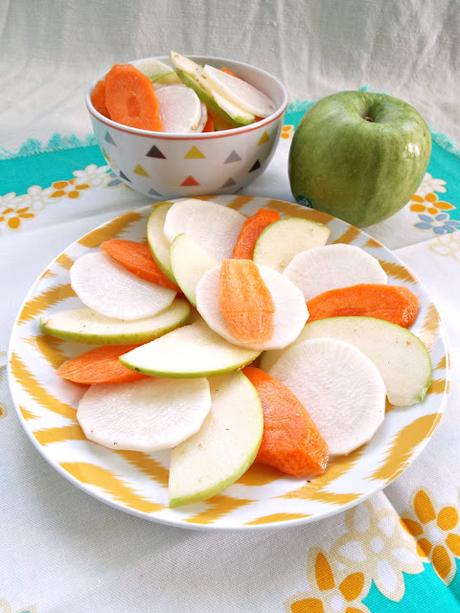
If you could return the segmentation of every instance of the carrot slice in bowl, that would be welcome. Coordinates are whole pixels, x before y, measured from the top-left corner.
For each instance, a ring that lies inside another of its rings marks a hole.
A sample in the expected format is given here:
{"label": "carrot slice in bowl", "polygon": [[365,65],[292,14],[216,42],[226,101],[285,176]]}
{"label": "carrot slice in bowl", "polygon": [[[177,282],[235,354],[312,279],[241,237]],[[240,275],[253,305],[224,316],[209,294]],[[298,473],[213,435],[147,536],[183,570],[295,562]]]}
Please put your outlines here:
{"label": "carrot slice in bowl", "polygon": [[239,235],[233,251],[233,258],[237,258],[252,259],[256,242],[263,231],[267,226],[281,219],[280,213],[265,208],[261,208],[253,215],[246,220]]}
{"label": "carrot slice in bowl", "polygon": [[137,345],[124,345],[122,346],[103,346],[93,349],[65,362],[58,368],[57,373],[60,377],[72,382],[87,385],[106,383],[124,383],[138,380],[144,378],[144,375],[130,370],[119,361],[119,356],[137,347]]}
{"label": "carrot slice in bowl", "polygon": [[256,389],[262,404],[264,419],[264,429],[262,441],[256,461],[273,467],[287,474],[300,477],[316,476],[323,473],[327,466],[329,453],[327,445],[307,411],[294,394],[279,381],[257,367],[245,367],[242,372],[249,379]]}
{"label": "carrot slice in bowl", "polygon": [[106,93],[105,91],[106,87],[105,82],[105,78],[97,82],[91,93],[91,101],[95,109],[100,113],[106,117],[110,119],[110,115],[106,105]]}

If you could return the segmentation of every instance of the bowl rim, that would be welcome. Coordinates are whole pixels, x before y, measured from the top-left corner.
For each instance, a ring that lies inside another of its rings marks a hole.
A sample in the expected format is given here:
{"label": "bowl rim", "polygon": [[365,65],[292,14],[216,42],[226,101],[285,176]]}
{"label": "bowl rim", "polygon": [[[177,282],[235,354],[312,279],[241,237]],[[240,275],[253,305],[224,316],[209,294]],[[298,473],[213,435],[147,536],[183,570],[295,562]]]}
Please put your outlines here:
{"label": "bowl rim", "polygon": [[[203,140],[228,137],[249,132],[269,125],[281,118],[285,111],[288,103],[288,93],[284,84],[275,76],[263,69],[248,63],[218,56],[193,54],[187,55],[187,57],[194,60],[203,59],[219,62],[226,63],[230,62],[234,65],[249,68],[255,70],[268,79],[275,82],[281,89],[283,96],[282,102],[272,114],[258,121],[248,125],[215,132],[199,132],[195,133],[167,132],[151,131],[124,125],[107,118],[96,110],[91,101],[91,93],[96,83],[101,77],[94,79],[91,83],[87,91],[85,98],[86,107],[90,115],[99,122],[119,131],[132,134],[146,138],[164,140]],[[140,58],[136,58],[125,63],[131,63],[145,59],[153,59],[161,61],[168,60],[170,56],[162,55]]]}

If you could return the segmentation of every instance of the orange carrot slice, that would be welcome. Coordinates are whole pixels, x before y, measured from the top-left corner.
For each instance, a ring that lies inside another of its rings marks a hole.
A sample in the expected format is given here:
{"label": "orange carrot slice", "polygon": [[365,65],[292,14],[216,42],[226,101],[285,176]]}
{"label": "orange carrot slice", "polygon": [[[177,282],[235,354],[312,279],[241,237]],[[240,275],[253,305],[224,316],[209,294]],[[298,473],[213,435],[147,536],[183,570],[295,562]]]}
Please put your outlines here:
{"label": "orange carrot slice", "polygon": [[125,125],[147,130],[162,131],[162,125],[159,112],[159,104],[152,84],[149,78],[131,64],[119,64],[113,66],[106,76],[105,81],[105,96],[106,106],[110,114],[111,119]]}
{"label": "orange carrot slice", "polygon": [[103,115],[110,118],[109,112],[106,106],[105,97],[105,78],[97,82],[94,88],[91,93],[91,101],[95,109]]}
{"label": "orange carrot slice", "polygon": [[220,311],[229,330],[235,338],[243,342],[259,343],[269,340],[273,334],[273,322],[275,309],[273,299],[259,272],[257,265],[250,260],[227,259],[222,262],[220,274],[220,293],[219,297]]}
{"label": "orange carrot slice", "polygon": [[203,132],[213,132],[215,129],[213,117],[211,115],[209,111],[208,110],[207,120],[203,129]]}
{"label": "orange carrot slice", "polygon": [[332,317],[345,316],[366,316],[386,320],[406,328],[412,325],[416,318],[419,310],[419,300],[407,287],[376,284],[359,284],[351,286],[328,291],[316,296],[307,302],[310,321]]}
{"label": "orange carrot slice", "polygon": [[65,362],[58,368],[57,373],[60,377],[75,383],[90,385],[104,383],[122,383],[135,381],[145,376],[126,368],[119,360],[119,356],[135,348],[136,346],[106,346],[98,347]]}
{"label": "orange carrot slice", "polygon": [[224,66],[220,68],[221,71],[229,75],[234,77],[239,78],[237,74],[231,69],[228,67]]}
{"label": "orange carrot slice", "polygon": [[232,257],[237,258],[252,259],[255,245],[260,235],[265,228],[272,223],[281,219],[280,215],[278,212],[263,208],[261,208],[253,215],[246,220],[238,237],[235,247],[234,246]]}
{"label": "orange carrot slice", "polygon": [[180,292],[180,289],[162,272],[153,258],[147,245],[133,241],[118,239],[111,239],[102,243],[101,247],[109,256],[125,268],[138,277],[166,288]]}
{"label": "orange carrot slice", "polygon": [[264,429],[262,441],[256,461],[276,468],[287,474],[302,477],[318,475],[325,471],[328,461],[328,450],[327,445],[305,408],[293,393],[279,381],[260,369],[253,367],[246,367],[242,371],[255,387],[259,395],[262,404],[264,420]]}

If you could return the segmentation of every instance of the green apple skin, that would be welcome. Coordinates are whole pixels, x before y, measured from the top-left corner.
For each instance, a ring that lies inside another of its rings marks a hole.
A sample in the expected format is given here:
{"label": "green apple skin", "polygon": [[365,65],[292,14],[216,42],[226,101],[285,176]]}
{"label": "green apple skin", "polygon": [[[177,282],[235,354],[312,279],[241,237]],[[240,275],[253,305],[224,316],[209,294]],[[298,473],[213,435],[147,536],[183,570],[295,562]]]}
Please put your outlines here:
{"label": "green apple skin", "polygon": [[429,161],[431,150],[431,136],[428,126],[417,110],[404,101],[385,94],[356,91],[344,91],[321,99],[305,115],[294,135],[289,154],[289,174],[291,189],[296,201],[333,215],[355,225],[364,226],[376,223],[392,215],[406,204],[421,182]]}

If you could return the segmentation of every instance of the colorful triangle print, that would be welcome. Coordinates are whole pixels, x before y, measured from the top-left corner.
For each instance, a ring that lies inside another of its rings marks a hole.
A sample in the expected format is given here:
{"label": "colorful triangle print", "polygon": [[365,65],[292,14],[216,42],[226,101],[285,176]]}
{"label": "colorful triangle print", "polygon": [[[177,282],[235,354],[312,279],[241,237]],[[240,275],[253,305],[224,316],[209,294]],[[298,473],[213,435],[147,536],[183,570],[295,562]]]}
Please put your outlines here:
{"label": "colorful triangle print", "polygon": [[193,177],[191,176],[189,176],[179,185],[184,186],[196,186],[200,185],[198,181]]}
{"label": "colorful triangle print", "polygon": [[104,157],[105,157],[107,161],[110,161],[110,157],[106,150],[102,147],[101,149]]}
{"label": "colorful triangle print", "polygon": [[262,135],[257,144],[260,145],[262,145],[268,142],[269,142],[270,138],[269,134],[265,131]]}
{"label": "colorful triangle print", "polygon": [[150,195],[153,197],[163,197],[163,195],[156,191],[152,188],[151,188],[148,193]]}
{"label": "colorful triangle print", "polygon": [[116,144],[111,135],[107,130],[104,138],[105,142],[106,142],[112,145],[116,146]]}
{"label": "colorful triangle print", "polygon": [[236,184],[236,182],[231,177],[221,186],[221,190],[222,189],[235,186]]}
{"label": "colorful triangle print", "polygon": [[131,180],[127,177],[124,172],[120,170],[119,175],[120,178],[129,182],[131,182]]}
{"label": "colorful triangle print", "polygon": [[232,151],[225,161],[224,160],[224,164],[227,164],[239,161],[241,161],[241,158],[235,150],[232,150]]}
{"label": "colorful triangle print", "polygon": [[152,146],[150,150],[147,152],[146,157],[150,157],[158,159],[166,159],[166,157],[155,145],[153,146]]}
{"label": "colorful triangle print", "polygon": [[150,177],[149,173],[148,173],[142,165],[138,164],[137,164],[133,171],[134,173],[134,174],[145,177]]}
{"label": "colorful triangle print", "polygon": [[261,167],[260,161],[258,160],[256,160],[256,161],[253,165],[248,172],[250,173],[257,170]]}
{"label": "colorful triangle print", "polygon": [[185,154],[184,159],[202,159],[206,157],[197,147],[193,146],[192,146],[190,150]]}

